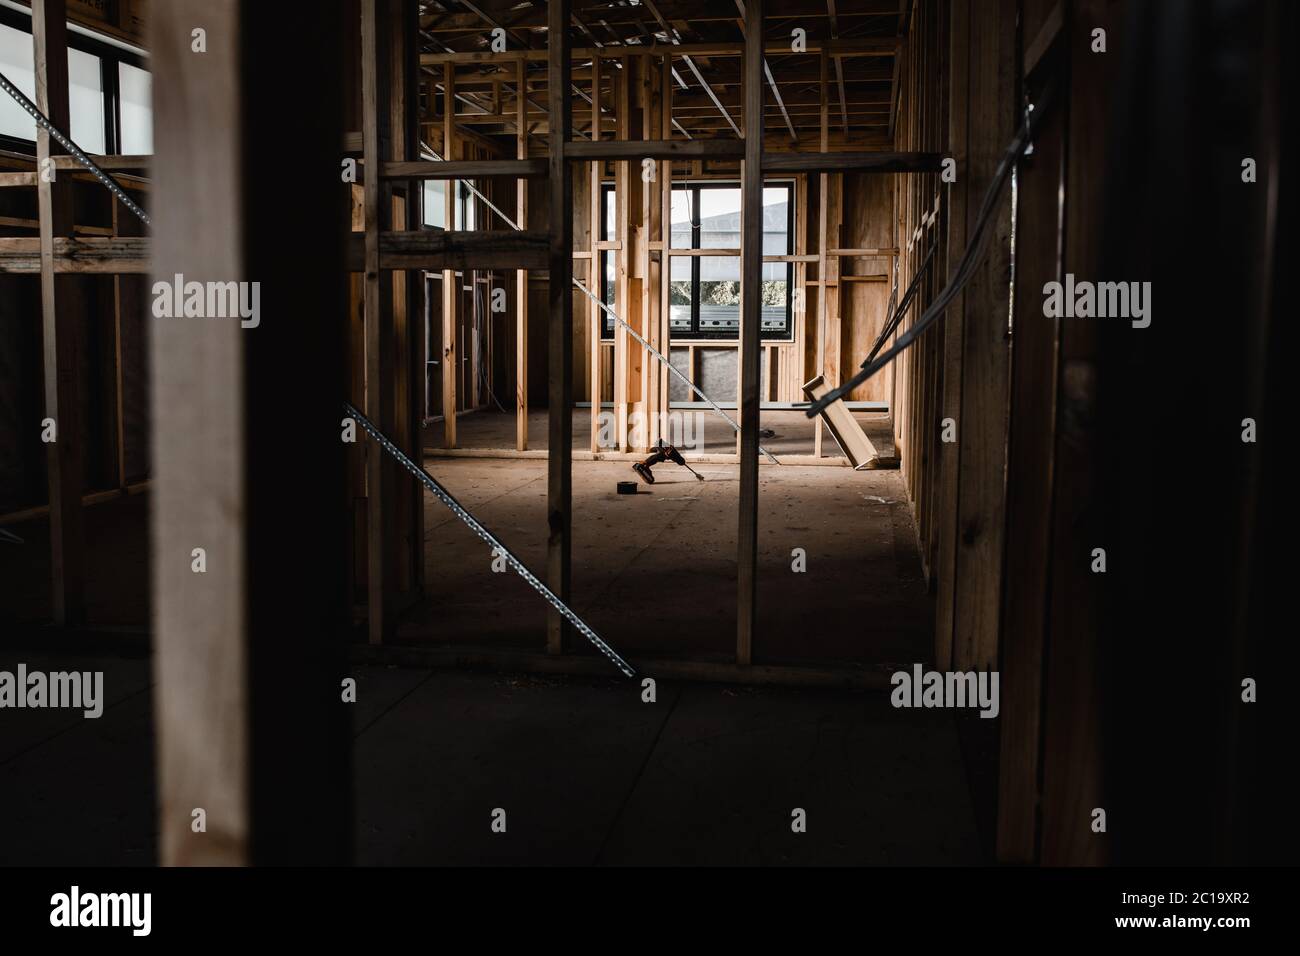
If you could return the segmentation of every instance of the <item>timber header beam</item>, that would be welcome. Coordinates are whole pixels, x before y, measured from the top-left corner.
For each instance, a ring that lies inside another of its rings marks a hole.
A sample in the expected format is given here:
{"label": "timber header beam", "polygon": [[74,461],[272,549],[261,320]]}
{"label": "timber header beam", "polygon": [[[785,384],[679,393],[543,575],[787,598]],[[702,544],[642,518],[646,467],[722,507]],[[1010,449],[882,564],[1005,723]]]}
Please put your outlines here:
{"label": "timber header beam", "polygon": [[732,139],[696,139],[692,140],[651,140],[629,141],[606,140],[598,141],[571,141],[566,144],[564,152],[567,161],[666,159],[736,159],[744,157],[744,144],[742,140]]}
{"label": "timber header beam", "polygon": [[[53,270],[55,274],[148,274],[150,270],[151,239],[144,237],[84,237],[76,238],[57,236],[53,238]],[[40,239],[36,237],[0,238],[0,274],[40,274]]]}
{"label": "timber header beam", "polygon": [[548,171],[546,159],[517,159],[511,160],[463,161],[392,161],[384,163],[382,174],[384,179],[452,180],[499,177],[530,178],[546,177]]}
{"label": "timber header beam", "polygon": [[764,152],[762,164],[764,173],[844,173],[848,172],[877,173],[936,172],[940,170],[944,154],[935,152],[857,152],[848,151],[834,153]]}
{"label": "timber header beam", "polygon": [[[408,231],[404,232],[381,232],[379,238],[380,268],[386,270],[466,271],[476,269],[545,269],[548,263],[548,234],[535,232],[471,231]],[[363,234],[357,233],[348,240],[347,267],[352,272],[365,272]]]}
{"label": "timber header beam", "polygon": [[[622,46],[582,47],[572,49],[572,60],[581,61],[599,57],[603,59],[620,59],[637,56],[741,57],[744,51],[744,44],[739,42],[685,43],[678,44],[638,44]],[[816,54],[825,50],[830,57],[856,57],[891,56],[896,53],[899,43],[896,37],[883,37],[822,41],[809,38],[805,52]],[[498,63],[508,58],[545,61],[547,53],[545,48],[531,49],[510,49],[502,53],[483,51],[420,54],[420,66],[447,64]],[[771,42],[764,45],[764,53],[772,55],[791,55],[790,42]]]}

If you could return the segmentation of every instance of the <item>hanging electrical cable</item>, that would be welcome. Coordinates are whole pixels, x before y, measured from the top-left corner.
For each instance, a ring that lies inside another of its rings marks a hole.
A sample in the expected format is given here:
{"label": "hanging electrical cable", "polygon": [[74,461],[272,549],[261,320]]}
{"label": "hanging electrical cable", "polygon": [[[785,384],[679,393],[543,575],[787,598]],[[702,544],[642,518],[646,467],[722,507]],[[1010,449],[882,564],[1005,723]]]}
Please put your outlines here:
{"label": "hanging electrical cable", "polygon": [[862,369],[867,367],[882,347],[885,341],[892,335],[907,312],[913,299],[918,291],[920,282],[933,259],[937,246],[937,242],[932,242],[929,251],[905,292],[901,303],[894,307],[893,298],[897,291],[896,285],[891,295],[890,312],[891,316],[883,328],[867,357],[861,364]]}
{"label": "hanging electrical cable", "polygon": [[852,390],[866,381],[914,343],[924,331],[942,316],[947,307],[972,277],[982,258],[989,234],[988,228],[999,197],[1017,160],[1031,148],[1034,130],[1044,117],[1054,98],[1054,86],[1049,85],[1043,91],[1037,104],[1028,104],[1025,111],[1025,119],[1003,154],[984,196],[976,219],[971,229],[971,238],[949,282],[917,321],[883,355],[866,365],[849,380],[812,402],[806,412],[808,418],[814,417],[830,404],[848,395]]}

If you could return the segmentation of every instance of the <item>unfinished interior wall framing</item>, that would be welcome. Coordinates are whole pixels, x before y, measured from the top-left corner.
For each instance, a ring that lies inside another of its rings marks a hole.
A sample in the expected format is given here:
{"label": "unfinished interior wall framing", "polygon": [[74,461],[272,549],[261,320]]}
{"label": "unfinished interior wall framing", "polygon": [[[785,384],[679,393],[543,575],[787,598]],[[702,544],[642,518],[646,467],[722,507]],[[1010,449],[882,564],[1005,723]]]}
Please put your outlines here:
{"label": "unfinished interior wall framing", "polygon": [[[144,685],[157,717],[160,859],[169,863],[329,862],[346,856],[347,732],[337,689],[349,662],[613,677],[596,632],[653,679],[886,691],[905,667],[1000,679],[997,720],[883,711],[898,729],[941,727],[967,789],[986,858],[1010,864],[1106,864],[1234,854],[1251,805],[1253,700],[1265,600],[1286,590],[1256,554],[1278,500],[1254,437],[1265,400],[1278,392],[1276,232],[1283,102],[1255,96],[1276,64],[1250,60],[1290,8],[1249,0],[1254,19],[1229,6],[1075,0],[868,0],[838,3],[351,0],[319,16],[320,42],[284,43],[302,13],[276,4],[174,0],[141,19],[134,3],[1,2],[7,72],[31,66],[31,99],[0,134],[0,433],[0,577],[14,586],[0,606],[5,651],[20,600],[26,648],[128,637],[152,655]],[[1138,288],[1160,278],[1155,333],[1141,316],[1062,315],[1047,304],[1051,284],[1104,275]],[[49,128],[78,128],[74,51],[82,40],[101,44],[103,148],[91,161]],[[110,73],[147,61],[157,142],[148,156],[127,151]],[[1225,238],[1213,274],[1181,282],[1196,245],[1178,226],[1186,195],[1205,195],[1195,212]],[[1214,407],[1186,411],[1208,338],[1172,318],[1200,310],[1214,318]],[[1187,450],[1209,440],[1223,457],[1224,504],[1190,479]],[[205,314],[212,286],[260,289],[256,316]],[[1162,727],[1171,712],[1188,731],[1150,754],[1130,727]],[[116,616],[112,590],[131,574],[145,595],[129,622]],[[304,151],[290,177],[265,165],[270,140]],[[1210,95],[1236,105],[1211,136],[1197,111]],[[195,840],[186,813],[203,803],[218,841]],[[1092,826],[1096,811],[1125,805],[1113,836]],[[844,388],[826,415],[808,415],[820,389]],[[198,19],[214,41],[201,58],[190,44]],[[1096,50],[1097,29],[1141,43]],[[1181,781],[1177,805],[1160,805],[1163,777]],[[1237,170],[1247,152],[1267,183]]]}

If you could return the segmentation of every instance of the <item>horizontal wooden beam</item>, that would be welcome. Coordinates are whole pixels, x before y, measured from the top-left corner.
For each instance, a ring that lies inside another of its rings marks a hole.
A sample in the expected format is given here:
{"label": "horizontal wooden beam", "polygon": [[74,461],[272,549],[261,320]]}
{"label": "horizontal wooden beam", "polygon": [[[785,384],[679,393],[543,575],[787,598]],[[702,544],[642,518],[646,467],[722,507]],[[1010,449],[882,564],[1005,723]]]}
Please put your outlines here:
{"label": "horizontal wooden beam", "polygon": [[[0,227],[11,227],[35,230],[39,230],[39,220],[22,217],[0,216]],[[110,227],[74,225],[74,233],[79,235],[98,236],[112,236],[114,230]]]}
{"label": "horizontal wooden beam", "polygon": [[897,248],[832,248],[827,250],[827,255],[842,257],[890,257],[897,256],[899,251]]}
{"label": "horizontal wooden beam", "polygon": [[849,172],[874,173],[933,172],[940,171],[943,154],[935,152],[869,152],[854,151],[830,153],[798,152],[781,153],[765,152],[762,160],[764,173],[806,173],[810,172],[843,173]]}
{"label": "horizontal wooden beam", "polygon": [[[622,59],[630,57],[671,55],[675,57],[738,57],[743,54],[744,44],[739,42],[701,42],[672,45],[662,44],[640,44],[574,48],[572,54],[574,62],[598,57],[604,59]],[[895,55],[899,40],[892,37],[822,41],[809,37],[805,53],[820,53],[824,48],[830,57],[841,58]],[[420,54],[420,66],[451,64],[501,63],[521,58],[532,61],[545,61],[547,53],[545,48],[514,49],[501,53],[485,51],[435,53]],[[766,43],[764,53],[774,55],[790,55],[792,51],[788,40]]]}
{"label": "horizontal wooden beam", "polygon": [[[486,269],[531,269],[544,270],[547,266],[548,237],[546,233],[510,231],[411,231],[407,232],[381,232],[379,245],[380,268],[392,270],[419,269],[431,271]],[[349,238],[347,253],[347,267],[352,272],[364,272],[364,234],[354,233]]]}
{"label": "horizontal wooden beam", "polygon": [[[147,169],[151,164],[153,157],[149,155],[88,155],[102,170],[109,171],[127,169]],[[59,170],[68,169],[81,170],[85,168],[77,159],[69,155],[58,155],[51,157],[54,168]]]}
{"label": "horizontal wooden beam", "polygon": [[[116,488],[84,493],[81,499],[83,506],[90,506],[145,492],[151,488],[151,480],[147,478]],[[46,517],[49,512],[49,504],[43,504],[21,510],[8,512],[0,514],[0,526],[25,522],[32,519]]]}
{"label": "horizontal wooden beam", "polygon": [[539,178],[547,175],[547,162],[543,159],[516,159],[511,160],[461,161],[448,162],[432,161],[409,161],[387,162],[383,164],[383,179],[451,180],[487,178],[498,176],[520,178]]}
{"label": "horizontal wooden beam", "polygon": [[704,159],[727,158],[744,158],[744,142],[738,139],[697,139],[693,140],[653,140],[631,141],[611,140],[589,141],[570,141],[565,148],[565,159],[575,161],[612,160],[667,159],[693,158]]}
{"label": "horizontal wooden beam", "polygon": [[[149,237],[99,237],[73,238],[56,236],[53,240],[54,272],[58,274],[145,274],[149,272],[151,245]],[[40,274],[40,241],[39,237],[0,238],[0,273],[25,274]]]}

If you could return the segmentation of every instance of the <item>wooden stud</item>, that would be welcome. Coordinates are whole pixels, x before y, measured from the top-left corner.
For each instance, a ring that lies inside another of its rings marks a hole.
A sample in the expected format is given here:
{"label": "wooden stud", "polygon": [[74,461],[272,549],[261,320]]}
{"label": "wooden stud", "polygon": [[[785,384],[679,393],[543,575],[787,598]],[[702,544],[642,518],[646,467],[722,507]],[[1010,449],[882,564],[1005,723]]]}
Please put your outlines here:
{"label": "wooden stud", "polygon": [[[957,180],[946,187],[949,199],[947,275],[951,276],[966,245],[969,170],[967,145],[969,132],[967,89],[970,52],[970,27],[972,12],[970,0],[953,0],[951,11],[949,63],[953,78],[953,89],[964,93],[951,105],[948,139],[958,170]],[[935,661],[939,669],[948,670],[952,659],[955,624],[955,583],[958,528],[958,478],[961,467],[962,442],[941,442],[936,495],[936,512],[940,527],[938,546],[935,645]],[[963,364],[964,298],[960,293],[946,309],[943,331],[943,380],[940,419],[951,419],[961,428],[961,415]]]}
{"label": "wooden stud", "polygon": [[[366,415],[382,427],[386,421],[383,383],[389,381],[387,356],[391,318],[391,286],[381,281],[379,240],[385,196],[378,176],[366,176],[363,183],[364,198],[365,246],[364,292],[366,356]],[[368,633],[370,643],[382,643],[391,633],[393,625],[390,615],[392,602],[389,525],[392,508],[388,495],[394,484],[381,449],[373,445],[367,447]],[[363,155],[367,168],[377,169],[384,155],[387,122],[379,106],[381,82],[377,0],[362,0],[361,44]]]}
{"label": "wooden stud", "polygon": [[1035,134],[1033,159],[1018,168],[1018,201],[1021,211],[1017,224],[1015,347],[1012,354],[1011,416],[1007,473],[1008,502],[1006,559],[1007,564],[1002,631],[1001,674],[1020,693],[1006,696],[1000,713],[1001,743],[997,836],[998,861],[1025,864],[1037,862],[1041,747],[1042,685],[1051,562],[1044,557],[1050,553],[1055,456],[1054,439],[1058,382],[1060,320],[1043,316],[1038,296],[1045,282],[1060,280],[1060,201],[1065,158],[1061,119],[1051,117]]}
{"label": "wooden stud", "polygon": [[[660,162],[660,279],[659,298],[660,302],[659,323],[661,350],[664,355],[671,359],[672,336],[671,331],[671,219],[672,159],[665,159]],[[660,129],[662,137],[671,138],[672,129],[673,89],[671,54],[665,54],[662,61],[660,99],[661,110]],[[664,412],[671,412],[671,388],[668,368],[656,361],[654,365],[659,371],[661,407]]]}
{"label": "wooden stud", "polygon": [[[55,422],[56,440],[46,444],[53,609],[56,624],[75,626],[85,621],[85,548],[81,500],[83,487],[79,384],[79,359],[77,327],[85,308],[85,296],[77,278],[55,279],[55,238],[73,236],[72,186],[69,177],[39,177],[37,184],[45,416]],[[69,129],[69,101],[66,11],[64,0],[37,0],[31,5],[36,86],[35,105],[60,129]],[[45,168],[57,147],[43,129],[37,129],[37,168]]]}
{"label": "wooden stud", "polygon": [[[989,226],[994,230],[987,255],[964,291],[967,315],[977,318],[964,329],[962,368],[979,372],[963,376],[959,440],[962,446],[958,495],[959,539],[957,549],[953,670],[996,668],[1003,557],[1009,349],[1007,330],[1009,257],[1009,193],[1004,193],[999,211]],[[1015,11],[1012,0],[999,0],[999,14],[971,16],[970,98],[968,188],[983,192],[1015,127],[1014,115],[1004,107],[1013,100]]]}
{"label": "wooden stud", "polygon": [[[589,450],[593,453],[600,451],[599,440],[601,405],[601,331],[604,320],[604,313],[596,302],[587,299],[589,319],[589,341],[590,423]],[[590,238],[592,245],[588,285],[591,292],[598,297],[602,296],[602,260],[599,248],[599,239],[602,222],[601,170],[604,161],[593,161],[590,165]],[[601,133],[599,120],[601,99],[601,57],[593,57],[591,98],[593,106],[592,142],[599,142]]]}
{"label": "wooden stud", "polygon": [[[281,102],[265,93],[272,86],[299,101],[312,96],[336,103],[341,93],[343,16],[321,17],[312,27],[320,48],[282,48],[297,13],[289,6],[172,0],[149,8],[150,67],[154,74],[156,279],[169,282],[177,272],[194,281],[261,282],[260,324],[244,329],[239,320],[179,318],[149,321],[154,478],[152,495],[153,723],[157,736],[159,862],[164,865],[336,865],[347,862],[352,832],[348,815],[349,714],[339,702],[339,675],[345,675],[344,541],[345,445],[341,440],[345,282],[337,240],[346,189],[333,163],[303,171],[296,191],[251,166],[247,146],[282,136],[311,155],[327,155],[339,139],[338,123],[307,110],[283,112]],[[191,29],[202,22],[213,41],[201,57],[191,51]],[[278,227],[288,220],[303,227],[302,241],[286,244]],[[321,326],[304,337],[298,314],[318,316]],[[206,810],[206,832],[193,832],[192,809]],[[206,571],[194,573],[192,548],[205,548]],[[370,38],[375,36],[374,0],[367,0]]]}
{"label": "wooden stud", "polygon": [[[451,448],[457,445],[456,419],[459,388],[460,361],[458,343],[458,306],[461,298],[456,272],[452,269],[444,269],[442,276],[442,333],[441,372],[444,433],[443,447]],[[455,77],[455,64],[445,63],[443,71],[444,117],[454,117]],[[448,181],[446,187],[444,201],[445,218],[444,227],[447,232],[455,231],[456,181]],[[444,123],[443,160],[457,161],[455,124],[449,121]]]}
{"label": "wooden stud", "polygon": [[749,0],[745,29],[746,48],[744,61],[745,101],[744,115],[746,156],[741,174],[742,238],[739,423],[741,427],[739,471],[737,625],[737,664],[743,667],[752,664],[753,634],[757,610],[758,456],[761,299],[763,203],[762,155],[764,89],[762,83],[764,0]]}
{"label": "wooden stud", "polygon": [[[527,269],[517,269],[516,274],[515,390],[516,394],[516,449],[521,451],[528,448],[528,289],[529,273]],[[526,77],[526,60],[521,57],[516,62],[516,86],[519,92],[517,99],[518,111],[516,135],[516,147],[517,159],[528,159],[528,139]],[[520,229],[528,230],[528,182],[520,178],[516,185],[516,222]]]}
{"label": "wooden stud", "polygon": [[[548,148],[550,172],[550,227],[548,368],[548,586],[565,602],[570,601],[571,577],[573,343],[572,234],[572,177],[563,152],[571,129],[570,56],[570,0],[551,0],[548,6],[548,103],[551,127]],[[565,649],[568,625],[558,612],[551,610],[548,615],[547,652],[557,655]]]}
{"label": "wooden stud", "polygon": [[[829,180],[828,174],[823,171],[819,176],[818,215],[818,307],[815,337],[817,375],[825,376],[826,372],[826,336],[828,283],[827,278],[829,237],[827,228]],[[820,148],[824,152],[828,149],[829,133],[828,64],[826,53],[819,57],[820,89]],[[821,458],[823,453],[823,422],[819,415],[814,421],[814,457]]]}
{"label": "wooden stud", "polygon": [[[615,261],[615,313],[630,323],[629,259],[631,224],[631,171],[629,161],[616,161],[615,166],[615,199],[617,204],[616,223],[620,245]],[[618,324],[615,329],[614,342],[613,377],[616,446],[619,451],[629,451],[629,385],[631,340],[624,325]],[[616,137],[621,142],[629,140],[630,108],[630,73],[633,61],[628,61],[621,72],[615,74],[616,97]]]}

